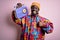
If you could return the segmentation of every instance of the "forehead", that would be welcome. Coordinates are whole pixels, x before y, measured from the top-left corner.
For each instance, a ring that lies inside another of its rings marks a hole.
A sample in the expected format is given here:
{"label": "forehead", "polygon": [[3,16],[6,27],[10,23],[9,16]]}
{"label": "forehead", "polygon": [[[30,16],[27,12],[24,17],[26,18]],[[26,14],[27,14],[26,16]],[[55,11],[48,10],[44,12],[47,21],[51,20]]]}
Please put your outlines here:
{"label": "forehead", "polygon": [[32,6],[30,7],[32,8],[39,8],[35,5],[34,5]]}

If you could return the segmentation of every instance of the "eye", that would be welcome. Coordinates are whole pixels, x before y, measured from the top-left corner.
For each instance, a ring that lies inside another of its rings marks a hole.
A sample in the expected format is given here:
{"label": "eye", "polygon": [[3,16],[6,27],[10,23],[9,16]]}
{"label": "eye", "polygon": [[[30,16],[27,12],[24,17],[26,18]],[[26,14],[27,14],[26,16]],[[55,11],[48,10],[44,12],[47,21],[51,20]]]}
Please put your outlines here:
{"label": "eye", "polygon": [[26,9],[23,9],[23,13],[26,13]]}

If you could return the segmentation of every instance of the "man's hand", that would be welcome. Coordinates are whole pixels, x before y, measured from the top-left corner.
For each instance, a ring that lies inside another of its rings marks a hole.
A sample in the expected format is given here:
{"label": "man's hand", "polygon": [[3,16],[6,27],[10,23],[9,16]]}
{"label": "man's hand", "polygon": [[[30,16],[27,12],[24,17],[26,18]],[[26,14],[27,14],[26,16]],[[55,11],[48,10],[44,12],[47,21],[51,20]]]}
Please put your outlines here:
{"label": "man's hand", "polygon": [[47,20],[43,20],[45,21],[40,21],[39,24],[40,27],[46,27],[48,22],[50,21]]}

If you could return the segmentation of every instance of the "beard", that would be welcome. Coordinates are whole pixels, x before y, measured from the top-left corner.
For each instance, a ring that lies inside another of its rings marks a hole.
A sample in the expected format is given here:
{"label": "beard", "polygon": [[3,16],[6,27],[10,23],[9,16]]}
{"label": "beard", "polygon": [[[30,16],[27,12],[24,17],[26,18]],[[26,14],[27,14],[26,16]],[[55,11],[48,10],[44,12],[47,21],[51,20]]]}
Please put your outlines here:
{"label": "beard", "polygon": [[35,16],[39,13],[36,11],[32,11],[31,15],[34,16]]}
{"label": "beard", "polygon": [[33,11],[34,14],[36,14],[36,11]]}

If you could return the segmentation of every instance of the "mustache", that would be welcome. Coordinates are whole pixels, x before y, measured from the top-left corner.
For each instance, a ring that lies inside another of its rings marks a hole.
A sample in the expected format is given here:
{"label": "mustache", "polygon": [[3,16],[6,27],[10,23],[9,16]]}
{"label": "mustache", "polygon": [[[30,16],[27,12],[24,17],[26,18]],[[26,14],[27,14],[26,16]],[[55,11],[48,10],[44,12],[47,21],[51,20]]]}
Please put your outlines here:
{"label": "mustache", "polygon": [[38,12],[34,11],[32,12],[35,14]]}

